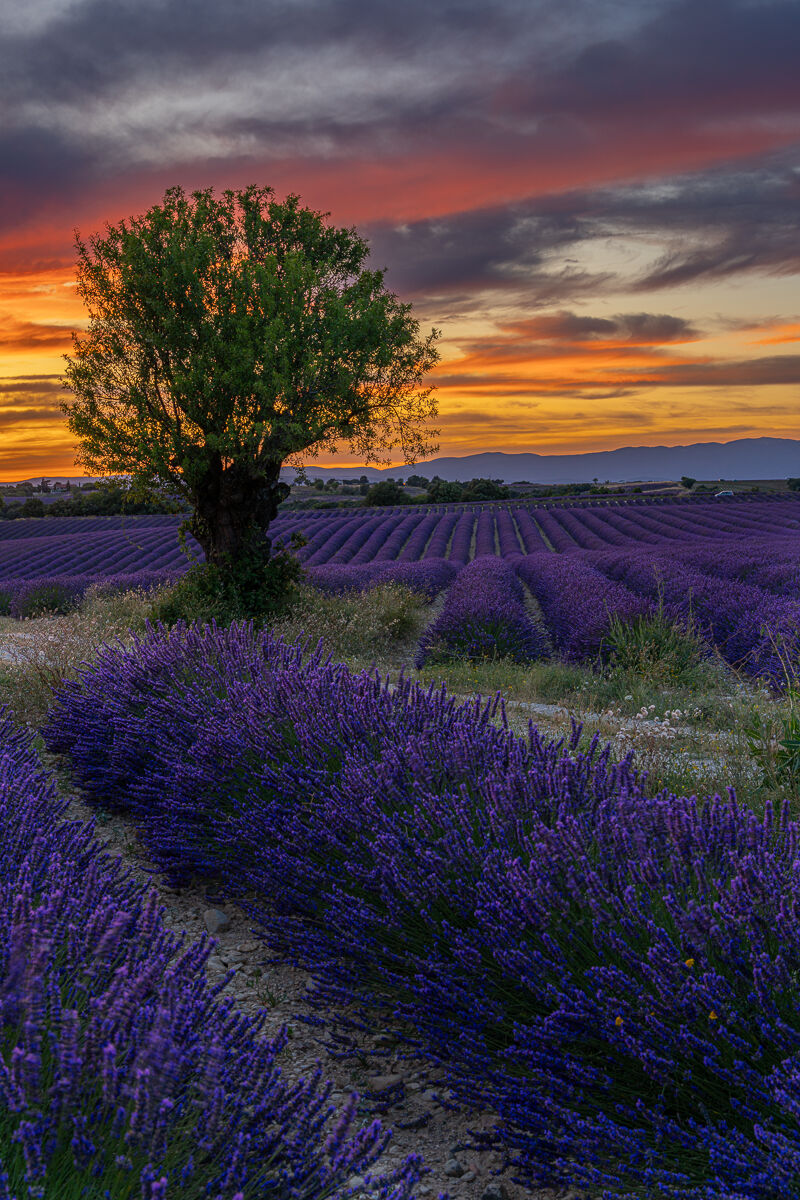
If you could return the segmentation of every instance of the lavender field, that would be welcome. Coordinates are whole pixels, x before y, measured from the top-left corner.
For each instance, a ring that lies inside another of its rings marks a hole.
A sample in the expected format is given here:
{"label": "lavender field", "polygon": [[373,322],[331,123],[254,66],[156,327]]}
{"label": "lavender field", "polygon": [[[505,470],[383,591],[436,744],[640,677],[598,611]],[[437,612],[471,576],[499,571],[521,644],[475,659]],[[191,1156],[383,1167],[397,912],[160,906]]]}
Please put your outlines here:
{"label": "lavender field", "polygon": [[[46,715],[27,731],[5,710],[0,726],[0,1200],[425,1200],[435,1188],[469,1200],[550,1200],[558,1187],[591,1200],[800,1200],[800,772],[792,762],[794,664],[800,661],[800,501],[751,499],[538,508],[514,504],[283,515],[274,528],[280,541],[301,532],[308,594],[363,624],[374,597],[410,596],[422,625],[403,651],[406,675],[351,668],[280,629],[152,624],[84,644],[58,669],[60,644],[90,620],[88,610],[23,622],[49,606],[68,609],[99,584],[110,605],[129,589],[158,587],[188,570],[172,516],[18,521],[0,527],[0,630],[44,630],[25,662],[0,665],[0,683],[23,704],[33,682],[46,680]],[[164,923],[157,902],[98,847],[92,827],[70,819],[52,767],[102,819],[134,834],[161,895],[193,895],[244,915],[258,951],[236,965],[271,962],[309,981],[297,1016],[343,1061],[373,1059],[375,1094],[354,1084],[346,1101],[317,1068],[298,1082],[284,1076],[293,1043],[235,1007],[208,940],[184,946]],[[612,689],[614,734],[604,745],[604,715],[564,708],[555,727],[437,682],[461,668],[496,671],[499,688],[539,671]],[[726,695],[699,696],[696,667],[665,683],[650,658],[621,673],[613,657],[622,632],[648,626],[713,665],[710,685]],[[680,785],[653,769],[656,742],[682,757]],[[444,1155],[434,1107],[463,1122]],[[409,1062],[429,1107],[403,1107]],[[43,769],[30,735],[39,734],[50,770]],[[711,728],[734,709],[743,725]],[[735,778],[735,746],[751,755]],[[640,683],[659,701],[641,708]],[[432,1177],[417,1152],[425,1136]]]}
{"label": "lavender field", "polygon": [[[454,588],[438,624],[425,632],[416,657],[418,666],[440,654],[492,657],[507,654],[518,661],[556,655],[568,661],[586,661],[600,653],[610,620],[648,615],[657,607],[680,626],[688,623],[735,668],[778,687],[784,685],[786,659],[793,656],[800,610],[800,499],[751,496],[737,499],[638,500],[550,507],[513,504],[318,511],[281,515],[271,529],[278,546],[298,534],[306,541],[298,553],[311,583],[323,592],[362,591],[380,582],[403,583],[431,599]],[[80,598],[89,586],[102,581],[108,588],[151,587],[178,577],[191,564],[177,542],[178,517],[150,516],[18,521],[0,526],[0,609],[15,617]],[[456,629],[473,631],[459,651]],[[201,561],[200,547],[188,537],[189,551]],[[464,585],[453,582],[469,566]],[[483,564],[478,575],[471,568],[479,559]]]}

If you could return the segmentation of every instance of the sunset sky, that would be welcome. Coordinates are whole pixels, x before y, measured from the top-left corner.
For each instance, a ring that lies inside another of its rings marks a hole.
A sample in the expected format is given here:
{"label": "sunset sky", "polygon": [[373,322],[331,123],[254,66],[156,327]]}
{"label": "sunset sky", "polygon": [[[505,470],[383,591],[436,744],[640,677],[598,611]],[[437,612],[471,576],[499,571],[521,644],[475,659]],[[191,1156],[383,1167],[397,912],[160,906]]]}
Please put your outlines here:
{"label": "sunset sky", "polygon": [[504,450],[556,453],[770,435],[800,437],[800,3],[796,0],[183,0],[27,0],[4,6],[0,63],[3,121],[0,133],[0,479],[79,472],[60,408],[63,358],[85,314],[74,285],[74,229],[84,236],[160,201],[166,188],[270,186],[364,233],[388,288],[412,304],[423,329],[441,328],[441,362],[428,380],[437,386],[441,454]]}

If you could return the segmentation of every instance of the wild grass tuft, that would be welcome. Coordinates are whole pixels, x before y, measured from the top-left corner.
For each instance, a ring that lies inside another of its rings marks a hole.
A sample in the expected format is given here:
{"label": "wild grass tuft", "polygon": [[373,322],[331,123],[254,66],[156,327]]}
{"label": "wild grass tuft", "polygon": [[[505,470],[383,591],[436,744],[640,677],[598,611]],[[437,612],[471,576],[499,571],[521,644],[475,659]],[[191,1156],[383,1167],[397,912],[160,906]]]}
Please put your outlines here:
{"label": "wild grass tuft", "polygon": [[673,687],[697,687],[709,681],[709,650],[690,624],[682,628],[669,619],[661,606],[651,615],[640,615],[626,621],[615,615],[611,616],[601,653],[610,674],[644,677],[654,686]]}
{"label": "wild grass tuft", "polygon": [[273,631],[291,641],[302,635],[315,644],[321,640],[325,648],[335,659],[353,665],[368,665],[375,661],[388,659],[394,666],[405,651],[410,656],[431,612],[431,606],[425,597],[403,585],[391,583],[373,587],[361,593],[325,594],[307,586],[299,589],[298,596],[288,616],[272,625]]}
{"label": "wild grass tuft", "polygon": [[4,652],[0,667],[0,703],[7,703],[21,723],[38,728],[50,706],[54,691],[64,680],[74,677],[81,664],[91,660],[103,643],[117,639],[129,643],[132,633],[143,630],[147,619],[151,616],[157,593],[141,591],[102,595],[100,589],[90,589],[78,610],[64,614],[51,613],[34,618],[19,620],[4,620],[0,639]]}

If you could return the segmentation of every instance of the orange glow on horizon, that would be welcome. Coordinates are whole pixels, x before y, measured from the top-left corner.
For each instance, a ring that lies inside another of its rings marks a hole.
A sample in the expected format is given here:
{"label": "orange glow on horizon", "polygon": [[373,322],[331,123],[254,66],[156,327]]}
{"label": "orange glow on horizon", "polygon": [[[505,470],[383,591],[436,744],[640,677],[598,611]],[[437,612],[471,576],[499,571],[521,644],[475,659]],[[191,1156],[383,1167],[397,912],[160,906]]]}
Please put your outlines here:
{"label": "orange glow on horizon", "polygon": [[[615,448],[622,445],[677,444],[771,434],[800,438],[791,348],[800,338],[800,324],[786,319],[725,333],[726,349],[685,321],[664,337],[633,325],[627,334],[606,332],[615,323],[606,317],[595,319],[599,334],[591,328],[592,309],[583,307],[585,315],[572,318],[577,328],[588,317],[590,332],[576,335],[562,312],[491,322],[480,336],[459,334],[457,328],[439,343],[443,358],[426,381],[435,386],[440,408],[440,456],[461,455],[490,450],[566,453]],[[31,477],[81,474],[59,404],[65,398],[59,384],[73,331],[85,326],[86,314],[75,285],[73,264],[46,259],[37,268],[9,270],[0,276],[0,481]],[[309,460],[309,466],[364,466],[343,449],[342,454]],[[39,231],[55,245],[56,225],[45,225]],[[36,238],[28,235],[19,242],[28,253]],[[86,234],[100,225],[95,221],[86,225]],[[778,346],[776,353],[757,349]]]}

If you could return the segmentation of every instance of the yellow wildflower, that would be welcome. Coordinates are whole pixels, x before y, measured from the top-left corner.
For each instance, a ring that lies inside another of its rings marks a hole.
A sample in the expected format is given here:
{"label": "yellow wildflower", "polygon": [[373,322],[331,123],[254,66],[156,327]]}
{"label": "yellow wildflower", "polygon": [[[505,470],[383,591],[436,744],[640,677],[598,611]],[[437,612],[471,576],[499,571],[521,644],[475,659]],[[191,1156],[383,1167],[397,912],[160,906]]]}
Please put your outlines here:
{"label": "yellow wildflower", "polygon": [[689,958],[685,960],[685,967],[692,968],[695,964],[694,958]]}
{"label": "yellow wildflower", "polygon": [[621,1016],[617,1016],[615,1020],[615,1025],[620,1028],[623,1024],[623,1019]]}
{"label": "yellow wildflower", "polygon": [[709,1019],[713,1021],[717,1020],[719,1018],[718,1017],[717,1013],[713,1010],[712,1009],[709,1013]]}

